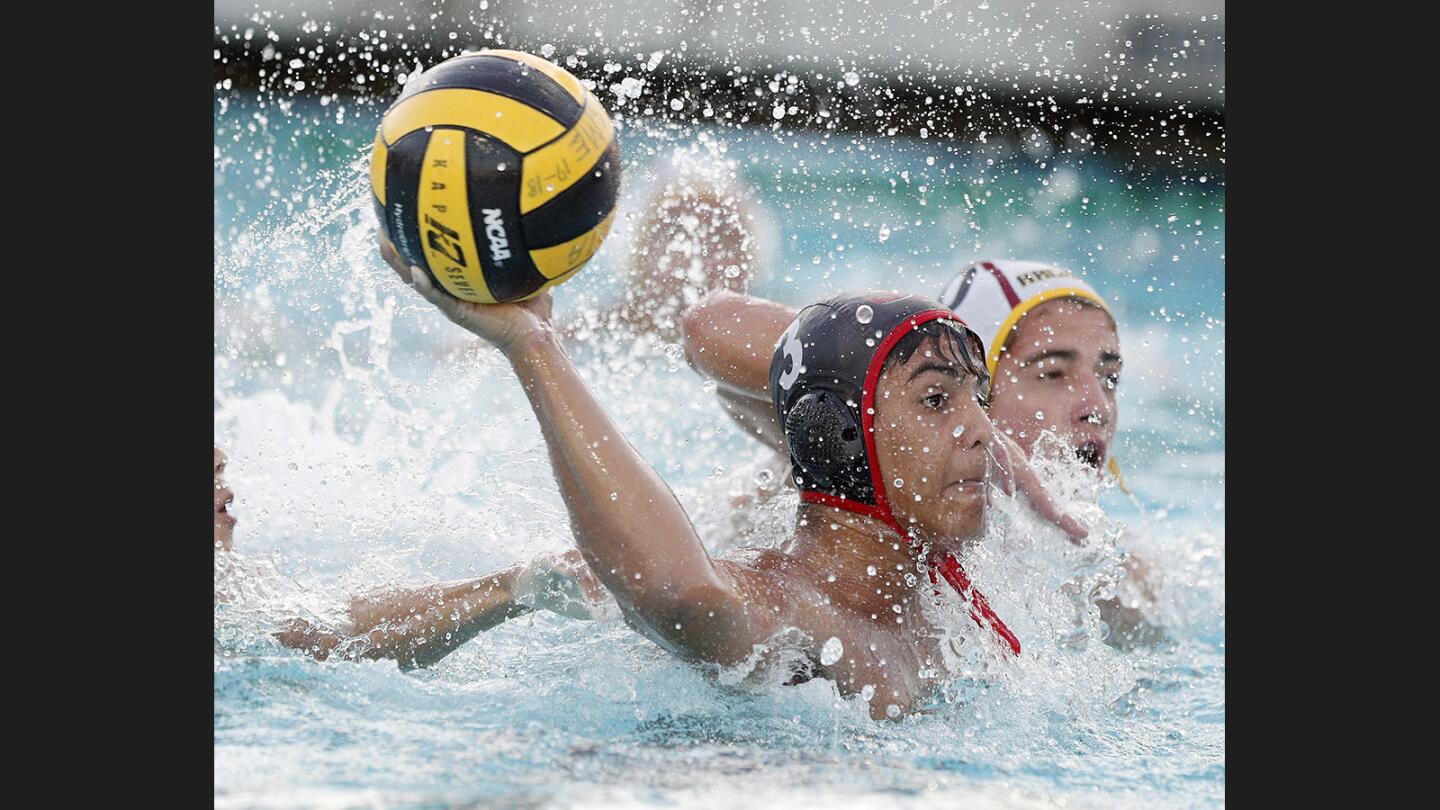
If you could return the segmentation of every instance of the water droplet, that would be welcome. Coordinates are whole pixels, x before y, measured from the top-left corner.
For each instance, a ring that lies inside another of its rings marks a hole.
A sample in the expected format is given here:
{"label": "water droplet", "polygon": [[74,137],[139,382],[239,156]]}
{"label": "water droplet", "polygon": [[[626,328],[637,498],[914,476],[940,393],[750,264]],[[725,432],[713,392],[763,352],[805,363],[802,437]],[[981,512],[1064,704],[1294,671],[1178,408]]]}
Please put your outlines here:
{"label": "water droplet", "polygon": [[952,433],[952,437],[958,438],[964,434],[965,430],[965,426],[961,425],[955,428]]}
{"label": "water droplet", "polygon": [[902,478],[894,478],[894,486],[897,488],[901,488],[904,486],[904,482]]}
{"label": "water droplet", "polygon": [[863,700],[870,701],[873,697],[876,691],[874,685],[867,684],[862,687],[860,694]]}
{"label": "water droplet", "polygon": [[670,100],[669,105],[672,110],[679,111],[684,107],[684,101],[680,98],[677,97]]}
{"label": "water droplet", "polygon": [[555,45],[547,43],[541,45],[540,52],[542,56],[548,59],[552,57],[555,52]]}
{"label": "water droplet", "polygon": [[610,493],[610,498],[613,502],[614,501],[618,500],[618,492],[614,492]]}
{"label": "water droplet", "polygon": [[870,323],[874,315],[873,308],[867,304],[861,304],[857,309],[855,315],[857,321],[862,324],[866,324]]}
{"label": "water droplet", "polygon": [[761,487],[767,487],[772,481],[774,476],[771,470],[767,469],[760,469],[755,475],[754,479],[756,484]]}
{"label": "water droplet", "polygon": [[872,577],[877,575],[877,570],[875,566],[871,565],[867,567],[867,574]]}
{"label": "water droplet", "polygon": [[1035,413],[1035,419],[1044,419],[1044,412],[1038,409]]}
{"label": "water droplet", "polygon": [[859,75],[854,71],[848,71],[843,75],[843,79],[846,84],[853,87],[859,83]]}
{"label": "water droplet", "polygon": [[725,267],[724,272],[725,277],[733,279],[739,277],[741,274],[740,266],[732,264]]}
{"label": "water droplet", "polygon": [[829,666],[834,664],[840,660],[844,650],[842,641],[836,637],[831,637],[824,644],[820,656],[820,663],[824,666]]}
{"label": "water droplet", "polygon": [[901,709],[895,704],[888,704],[886,708],[886,714],[889,719],[897,719],[901,714]]}

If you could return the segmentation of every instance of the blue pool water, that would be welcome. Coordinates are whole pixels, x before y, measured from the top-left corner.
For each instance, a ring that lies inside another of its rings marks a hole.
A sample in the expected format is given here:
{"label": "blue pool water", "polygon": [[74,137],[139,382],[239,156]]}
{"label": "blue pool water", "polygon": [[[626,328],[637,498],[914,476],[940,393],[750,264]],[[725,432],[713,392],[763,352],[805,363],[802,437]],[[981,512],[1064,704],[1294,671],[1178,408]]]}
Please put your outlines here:
{"label": "blue pool water", "polygon": [[[302,99],[282,107],[238,94],[216,104],[215,426],[237,496],[236,548],[246,560],[241,599],[215,612],[215,778],[217,807],[685,806],[828,805],[839,807],[927,806],[934,801],[1008,807],[1216,806],[1224,801],[1224,181],[1198,168],[1146,176],[1111,157],[997,141],[981,145],[753,130],[696,132],[626,120],[620,133],[626,178],[622,212],[635,212],[661,154],[704,141],[738,166],[769,222],[756,293],[797,304],[846,288],[882,286],[936,294],[960,262],[983,257],[1043,258],[1081,271],[1115,304],[1126,362],[1117,448],[1136,497],[1104,492],[1105,530],[1095,552],[1067,550],[1023,513],[1003,510],[974,573],[1027,644],[1025,661],[946,691],[953,701],[899,723],[873,723],[859,700],[842,700],[827,682],[733,692],[679,663],[617,621],[586,623],[547,615],[522,617],[480,637],[432,669],[404,674],[391,662],[319,664],[277,647],[265,635],[278,618],[333,611],[346,595],[387,582],[414,584],[472,576],[569,543],[566,517],[524,396],[496,353],[477,345],[397,282],[376,257],[364,161],[379,111]],[[676,489],[708,543],[724,549],[734,532],[724,493],[747,486],[756,448],[732,426],[671,345],[602,331],[571,352],[631,441]],[[1068,578],[1099,575],[1116,543],[1152,559],[1164,578],[1161,612],[1174,644],[1125,654],[1096,642],[1093,626],[1076,628],[1057,587]],[[556,294],[560,319],[601,311],[620,298],[628,230],[623,220],[591,265]],[[790,501],[759,517],[761,539],[783,535]]]}

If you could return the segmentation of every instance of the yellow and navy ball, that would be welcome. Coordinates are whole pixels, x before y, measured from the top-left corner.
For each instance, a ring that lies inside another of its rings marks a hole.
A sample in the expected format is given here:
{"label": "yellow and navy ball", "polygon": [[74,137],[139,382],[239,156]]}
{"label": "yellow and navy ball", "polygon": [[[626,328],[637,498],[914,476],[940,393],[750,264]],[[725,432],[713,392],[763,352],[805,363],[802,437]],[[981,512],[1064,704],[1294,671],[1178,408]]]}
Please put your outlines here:
{"label": "yellow and navy ball", "polygon": [[382,119],[371,155],[371,181],[382,234],[408,264],[425,269],[438,286],[460,299],[481,304],[529,299],[572,276],[594,255],[612,225],[620,180],[620,161],[613,124],[597,98],[567,71],[537,56],[514,51],[490,50],[453,57],[414,78]]}

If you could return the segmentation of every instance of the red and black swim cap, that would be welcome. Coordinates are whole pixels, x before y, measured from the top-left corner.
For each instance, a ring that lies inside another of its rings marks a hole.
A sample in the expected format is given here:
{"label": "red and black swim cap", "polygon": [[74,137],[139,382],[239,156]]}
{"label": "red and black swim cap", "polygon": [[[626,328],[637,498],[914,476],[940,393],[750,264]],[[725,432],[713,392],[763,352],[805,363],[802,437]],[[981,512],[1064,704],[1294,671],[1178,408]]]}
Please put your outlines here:
{"label": "red and black swim cap", "polygon": [[930,299],[890,292],[841,295],[803,308],[777,342],[770,369],[770,389],[791,457],[796,485],[807,500],[817,500],[881,519],[904,533],[890,514],[882,486],[873,437],[875,385],[890,351],[908,334],[924,324],[938,320],[956,332],[970,372],[985,376],[983,342],[951,312]]}

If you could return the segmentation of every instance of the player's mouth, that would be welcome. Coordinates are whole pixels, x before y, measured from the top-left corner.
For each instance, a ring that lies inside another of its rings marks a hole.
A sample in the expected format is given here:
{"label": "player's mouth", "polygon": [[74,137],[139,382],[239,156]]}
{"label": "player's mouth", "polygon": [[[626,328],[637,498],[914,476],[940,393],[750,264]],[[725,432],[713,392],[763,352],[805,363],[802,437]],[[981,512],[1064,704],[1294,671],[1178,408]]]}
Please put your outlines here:
{"label": "player's mouth", "polygon": [[983,472],[952,481],[946,488],[954,488],[962,492],[967,492],[979,494],[984,492],[984,484],[985,480]]}
{"label": "player's mouth", "polygon": [[1101,468],[1106,458],[1107,444],[1100,440],[1089,440],[1076,447],[1075,452],[1077,457],[1087,465],[1097,468]]}
{"label": "player's mouth", "polygon": [[219,506],[214,509],[217,521],[233,526],[237,521],[236,517],[228,512],[228,506],[232,503],[234,498],[233,494],[228,493]]}

